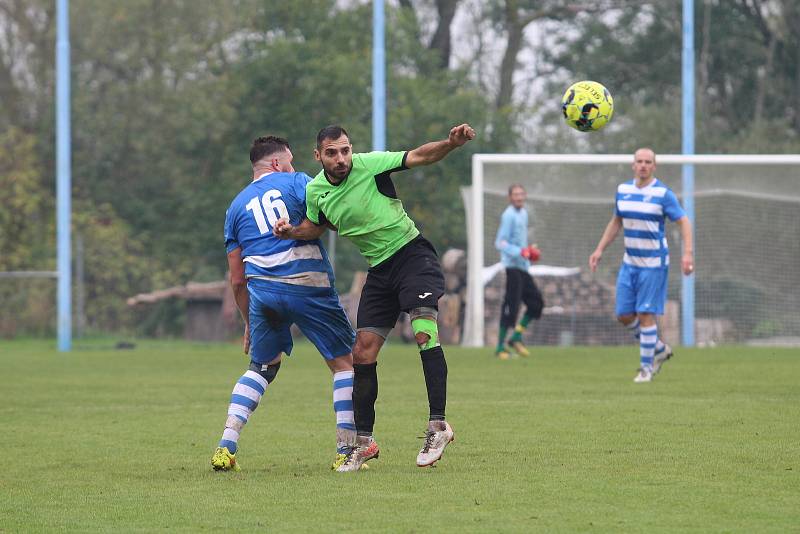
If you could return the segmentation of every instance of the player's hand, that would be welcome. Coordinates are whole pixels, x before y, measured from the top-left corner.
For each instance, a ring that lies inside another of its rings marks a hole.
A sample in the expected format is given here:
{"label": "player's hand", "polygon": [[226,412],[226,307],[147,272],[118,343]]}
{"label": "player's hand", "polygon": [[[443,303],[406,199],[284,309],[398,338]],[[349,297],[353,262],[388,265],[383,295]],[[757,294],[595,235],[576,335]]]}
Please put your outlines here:
{"label": "player's hand", "polygon": [[273,228],[273,235],[280,239],[289,239],[291,230],[294,228],[287,218],[279,218],[276,222]]}
{"label": "player's hand", "polygon": [[589,265],[592,272],[595,272],[600,261],[602,257],[602,251],[596,250],[589,256]]}
{"label": "player's hand", "polygon": [[540,257],[540,251],[536,245],[530,245],[530,246],[523,248],[520,253],[523,258],[527,259],[532,262],[538,261]]}
{"label": "player's hand", "polygon": [[694,260],[692,254],[685,254],[682,256],[681,265],[683,274],[687,276],[693,274],[694,270]]}
{"label": "player's hand", "polygon": [[250,344],[250,337],[249,326],[250,325],[246,324],[243,336],[243,348],[244,354],[249,354]]}
{"label": "player's hand", "polygon": [[476,134],[475,130],[472,127],[465,123],[451,129],[448,140],[451,145],[454,146],[459,147],[463,145],[467,142],[475,138]]}

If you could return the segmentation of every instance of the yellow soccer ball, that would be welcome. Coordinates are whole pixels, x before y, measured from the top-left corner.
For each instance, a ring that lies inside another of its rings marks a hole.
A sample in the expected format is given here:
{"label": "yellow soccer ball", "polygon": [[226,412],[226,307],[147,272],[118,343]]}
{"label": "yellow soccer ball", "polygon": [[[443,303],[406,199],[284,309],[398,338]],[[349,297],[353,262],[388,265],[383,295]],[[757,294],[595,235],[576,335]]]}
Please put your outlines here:
{"label": "yellow soccer ball", "polygon": [[569,126],[583,132],[593,132],[601,129],[611,120],[614,109],[613,99],[610,93],[602,84],[592,81],[581,81],[569,86],[562,99],[562,112],[565,120]]}

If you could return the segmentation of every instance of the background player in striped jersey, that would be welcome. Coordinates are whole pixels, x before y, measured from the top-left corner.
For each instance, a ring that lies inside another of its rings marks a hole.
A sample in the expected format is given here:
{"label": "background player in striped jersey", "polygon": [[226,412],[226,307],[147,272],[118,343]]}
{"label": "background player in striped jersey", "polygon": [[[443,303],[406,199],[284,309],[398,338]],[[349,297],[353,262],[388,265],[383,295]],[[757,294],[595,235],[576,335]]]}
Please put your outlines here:
{"label": "background player in striped jersey", "polygon": [[[528,213],[525,207],[526,191],[521,184],[512,184],[509,188],[509,205],[503,212],[495,241],[495,247],[501,254],[501,260],[506,270],[506,290],[502,307],[499,329],[498,342],[495,353],[498,358],[506,360],[511,356],[506,345],[506,337],[509,329],[515,330],[507,343],[521,356],[528,356],[529,352],[522,342],[522,335],[531,319],[538,320],[541,316],[544,305],[542,295],[528,271],[531,261],[537,261],[539,257],[539,249],[532,245],[528,245]],[[516,323],[521,301],[525,303],[526,309],[518,324]]]}
{"label": "background player in striped jersey", "polygon": [[343,470],[358,470],[365,461],[379,456],[378,444],[372,438],[378,389],[377,366],[378,354],[401,311],[408,312],[420,353],[429,402],[429,417],[424,444],[415,461],[419,467],[431,466],[439,460],[445,448],[454,438],[453,430],[445,420],[447,369],[444,352],[438,341],[438,300],[444,292],[444,278],[435,249],[421,234],[404,209],[391,179],[391,173],[436,162],[475,137],[475,131],[466,123],[451,129],[447,139],[427,143],[410,151],[353,153],[349,134],[339,126],[329,126],[318,132],[315,156],[324,168],[307,187],[307,219],[298,226],[288,221],[279,221],[275,228],[276,235],[295,238],[319,237],[326,223],[338,229],[340,235],[348,237],[359,249],[370,265],[359,303],[357,323],[358,333],[354,349],[355,373],[353,397],[359,446],[343,465]]}
{"label": "background player in striped jersey", "polygon": [[683,248],[681,268],[684,275],[690,275],[694,269],[692,226],[674,193],[662,182],[655,177],[656,159],[654,151],[648,148],[640,148],[635,152],[633,166],[635,178],[618,186],[615,203],[615,211],[589,261],[590,268],[595,271],[605,249],[623,228],[625,252],[617,281],[616,316],[640,341],[640,367],[634,379],[637,383],[650,382],[666,360],[672,356],[672,349],[658,337],[656,315],[663,315],[667,291],[669,256],[665,230],[666,217],[679,225]]}
{"label": "background player in striped jersey", "polygon": [[333,272],[324,248],[319,240],[280,240],[273,236],[272,227],[280,217],[299,223],[306,213],[305,188],[311,178],[304,173],[294,172],[290,147],[286,139],[271,136],[257,138],[250,149],[254,180],[236,196],[226,214],[224,233],[235,300],[245,323],[244,352],[252,358],[248,369],[237,382],[233,390],[224,431],[211,462],[215,470],[239,470],[236,455],[240,433],[278,372],[283,354],[290,354],[293,344],[289,328],[294,322],[318,349],[333,374],[333,402],[336,418],[337,455],[332,468],[338,469],[355,446],[355,429],[352,401],[353,370],[352,349],[355,335],[335,292]]}

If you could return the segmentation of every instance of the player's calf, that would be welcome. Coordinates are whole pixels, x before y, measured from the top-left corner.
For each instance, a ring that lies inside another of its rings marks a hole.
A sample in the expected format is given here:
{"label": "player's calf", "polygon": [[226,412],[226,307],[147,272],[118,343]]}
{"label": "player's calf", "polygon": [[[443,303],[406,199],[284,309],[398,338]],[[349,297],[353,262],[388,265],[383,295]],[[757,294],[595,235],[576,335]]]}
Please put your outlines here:
{"label": "player's calf", "polygon": [[249,368],[237,381],[232,392],[224,430],[217,449],[212,458],[212,465],[215,470],[238,470],[235,458],[238,448],[238,441],[241,433],[249,418],[258,406],[267,388],[277,375],[281,363],[279,359],[275,364],[262,364],[252,361]]}

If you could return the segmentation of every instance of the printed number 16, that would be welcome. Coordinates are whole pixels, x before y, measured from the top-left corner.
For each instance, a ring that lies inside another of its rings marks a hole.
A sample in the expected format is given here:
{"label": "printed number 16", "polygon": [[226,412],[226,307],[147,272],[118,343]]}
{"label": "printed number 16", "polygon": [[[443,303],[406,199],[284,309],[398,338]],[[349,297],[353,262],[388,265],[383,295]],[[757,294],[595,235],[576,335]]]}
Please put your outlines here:
{"label": "printed number 16", "polygon": [[246,205],[247,210],[252,212],[259,230],[262,235],[270,232],[279,218],[289,218],[288,211],[284,202],[280,198],[282,193],[278,190],[274,189],[266,192],[262,197],[260,202],[257,196],[252,198]]}

